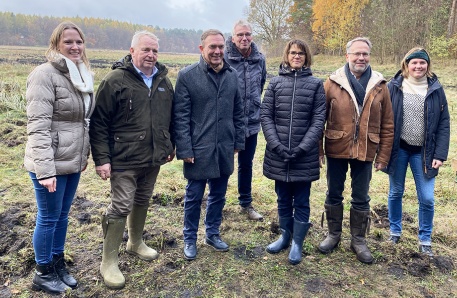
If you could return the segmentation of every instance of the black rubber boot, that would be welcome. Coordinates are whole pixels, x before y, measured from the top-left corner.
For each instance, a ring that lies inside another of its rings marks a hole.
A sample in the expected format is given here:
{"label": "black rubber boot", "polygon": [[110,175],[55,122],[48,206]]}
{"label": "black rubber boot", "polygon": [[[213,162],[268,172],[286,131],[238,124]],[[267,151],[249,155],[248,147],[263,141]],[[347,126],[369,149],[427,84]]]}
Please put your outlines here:
{"label": "black rubber boot", "polygon": [[[325,204],[325,212],[327,220],[328,230],[328,234],[326,238],[319,244],[318,249],[322,254],[327,254],[334,250],[338,245],[340,241],[342,232],[343,210],[344,208],[342,204],[336,206]],[[321,225],[323,225],[323,219],[322,217]]]}
{"label": "black rubber boot", "polygon": [[292,245],[290,250],[289,257],[288,256],[289,261],[292,265],[296,265],[300,263],[302,259],[302,253],[303,243],[308,231],[312,224],[308,222],[306,223],[295,220],[294,223],[293,230],[293,234]]}
{"label": "black rubber boot", "polygon": [[281,235],[278,240],[268,245],[266,249],[267,252],[273,254],[279,253],[280,251],[285,249],[289,247],[292,236],[293,224],[294,220],[293,217],[280,217],[279,219],[279,223],[281,234]]}
{"label": "black rubber boot", "polygon": [[57,294],[65,292],[67,289],[71,289],[59,278],[54,268],[54,264],[52,262],[45,265],[36,265],[36,270],[34,278],[33,277],[32,288],[33,290],[37,291],[41,290],[51,294]]}
{"label": "black rubber boot", "polygon": [[60,279],[68,286],[72,288],[76,288],[78,284],[74,277],[68,272],[64,258],[64,253],[60,253],[62,254],[54,255],[53,257],[53,261],[55,270]]}
{"label": "black rubber boot", "polygon": [[369,230],[370,222],[371,222],[370,211],[359,211],[351,208],[350,213],[350,226],[352,238],[351,239],[351,248],[356,254],[359,261],[363,263],[370,264],[373,262],[373,258],[369,249],[367,246],[365,236]]}

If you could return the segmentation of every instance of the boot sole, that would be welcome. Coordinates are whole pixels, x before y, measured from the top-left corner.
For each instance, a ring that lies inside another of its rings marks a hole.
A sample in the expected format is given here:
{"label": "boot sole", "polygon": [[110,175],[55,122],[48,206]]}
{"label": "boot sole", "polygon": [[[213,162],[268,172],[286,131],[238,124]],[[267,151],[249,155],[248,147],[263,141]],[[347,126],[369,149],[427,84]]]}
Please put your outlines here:
{"label": "boot sole", "polygon": [[155,260],[159,258],[159,254],[156,255],[158,256],[151,258],[146,258],[137,253],[133,251],[126,250],[127,253],[131,255],[135,256],[141,259],[142,260],[147,261],[151,261]]}
{"label": "boot sole", "polygon": [[373,257],[370,261],[361,260],[358,256],[354,248],[351,245],[351,249],[356,255],[357,260],[361,262],[361,263],[368,264],[372,264],[374,260],[373,261]]}
{"label": "boot sole", "polygon": [[266,251],[271,254],[276,254],[280,253],[280,252],[285,250],[289,248],[290,247],[286,247],[282,249],[276,251],[270,250],[269,250],[267,246]]}
{"label": "boot sole", "polygon": [[332,253],[335,249],[337,249],[340,243],[339,241],[332,249],[328,250],[322,250],[319,246],[318,249],[322,254],[328,254]]}

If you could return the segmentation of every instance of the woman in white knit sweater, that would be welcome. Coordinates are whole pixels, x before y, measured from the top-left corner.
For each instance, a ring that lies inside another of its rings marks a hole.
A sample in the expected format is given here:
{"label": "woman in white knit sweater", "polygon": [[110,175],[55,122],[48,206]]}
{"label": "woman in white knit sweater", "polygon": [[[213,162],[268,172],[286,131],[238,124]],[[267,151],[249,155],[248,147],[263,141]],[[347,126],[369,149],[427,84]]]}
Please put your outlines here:
{"label": "woman in white knit sweater", "polygon": [[431,236],[433,227],[434,207],[434,192],[435,178],[439,169],[447,158],[449,146],[450,130],[450,122],[447,101],[443,88],[435,74],[431,70],[431,62],[429,54],[422,48],[417,47],[410,50],[402,60],[401,69],[388,84],[393,107],[395,128],[394,139],[390,161],[385,171],[389,174],[390,189],[389,190],[388,203],[390,227],[390,236],[389,240],[396,244],[400,239],[402,231],[402,199],[405,188],[405,179],[408,163],[414,176],[419,207],[418,214],[419,228],[418,232],[419,244],[419,252],[433,257]]}

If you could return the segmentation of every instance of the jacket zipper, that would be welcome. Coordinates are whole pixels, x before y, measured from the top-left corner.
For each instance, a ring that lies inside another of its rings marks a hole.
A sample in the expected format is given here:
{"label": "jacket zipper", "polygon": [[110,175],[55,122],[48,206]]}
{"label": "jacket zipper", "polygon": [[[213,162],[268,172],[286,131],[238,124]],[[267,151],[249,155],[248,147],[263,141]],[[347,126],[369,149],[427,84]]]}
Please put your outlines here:
{"label": "jacket zipper", "polygon": [[[424,163],[424,173],[427,174],[426,157],[427,139],[427,133],[425,132],[424,141],[423,155]],[[425,130],[426,131],[428,124],[428,114],[429,116],[428,110],[427,97],[425,100],[426,109],[425,126]]]}
{"label": "jacket zipper", "polygon": [[[294,79],[293,92],[292,96],[292,100],[290,112],[290,120],[289,129],[288,146],[289,152],[291,148],[291,143],[292,125],[293,119],[294,103],[296,87],[297,73],[298,72],[295,72]],[[286,181],[289,181],[289,174],[290,166],[290,162],[288,162],[287,165],[287,176]]]}

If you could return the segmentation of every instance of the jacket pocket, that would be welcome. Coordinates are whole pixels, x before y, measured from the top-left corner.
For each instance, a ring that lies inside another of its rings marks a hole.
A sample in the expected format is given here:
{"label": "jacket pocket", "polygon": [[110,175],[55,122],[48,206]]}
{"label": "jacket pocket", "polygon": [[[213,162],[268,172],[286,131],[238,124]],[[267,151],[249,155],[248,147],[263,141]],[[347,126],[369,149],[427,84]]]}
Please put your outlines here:
{"label": "jacket pocket", "polygon": [[333,140],[340,139],[344,136],[345,132],[343,131],[332,130],[328,129],[329,130],[325,130],[325,136],[329,139]]}
{"label": "jacket pocket", "polygon": [[374,158],[378,150],[379,142],[380,142],[380,138],[379,134],[375,133],[368,133],[368,138],[369,142],[367,142],[367,150],[366,154],[367,158]]}
{"label": "jacket pocket", "polygon": [[114,135],[114,140],[113,159],[116,160],[128,161],[131,163],[141,162],[142,158],[141,157],[145,155],[145,151],[149,151],[144,148],[143,140],[144,141],[146,137],[146,131],[142,131],[132,132],[116,132]]}
{"label": "jacket pocket", "polygon": [[173,146],[171,142],[171,139],[169,131],[163,129],[158,131],[157,132],[157,136],[155,136],[154,145],[154,161],[157,162],[165,162],[166,158],[173,152]]}

